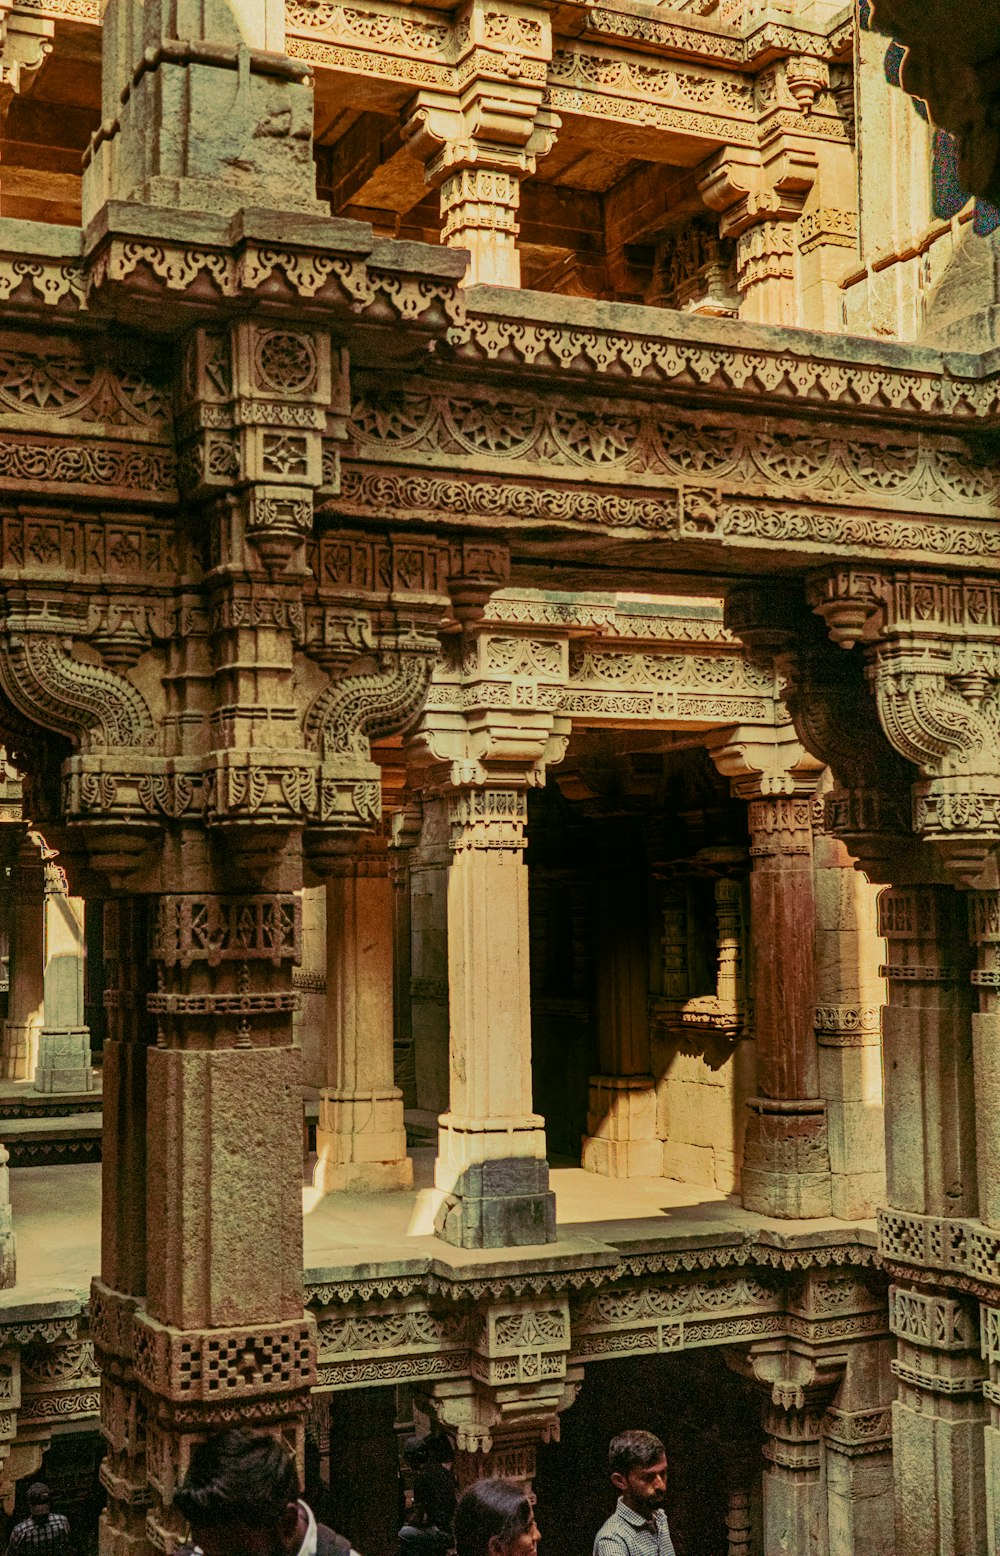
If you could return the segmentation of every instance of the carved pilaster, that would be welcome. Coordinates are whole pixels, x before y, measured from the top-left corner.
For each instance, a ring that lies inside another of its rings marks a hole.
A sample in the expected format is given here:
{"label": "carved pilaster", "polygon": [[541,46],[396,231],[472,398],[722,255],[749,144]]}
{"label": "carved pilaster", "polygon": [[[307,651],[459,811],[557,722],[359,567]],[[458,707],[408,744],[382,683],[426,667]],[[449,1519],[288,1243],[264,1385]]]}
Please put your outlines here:
{"label": "carved pilaster", "polygon": [[472,0],[457,13],[455,78],[448,88],[419,90],[402,130],[411,148],[424,160],[426,181],[440,188],[444,242],[470,251],[468,282],[516,286],[520,284],[517,213],[522,179],[534,173],[538,158],[552,148],[561,121],[542,105],[547,65],[552,53],[551,18],[539,8],[523,4],[486,5],[480,0]]}
{"label": "carved pilaster", "polygon": [[320,1097],[315,1184],[324,1191],[404,1188],[412,1185],[412,1164],[407,1156],[402,1093],[395,1085],[393,1070],[393,967],[392,894],[387,841],[384,833],[350,844],[338,864],[328,860],[326,893],[327,967],[326,1075]]}
{"label": "carved pilaster", "polygon": [[747,1352],[726,1353],[727,1363],[751,1383],[762,1396],[763,1452],[764,1460],[763,1493],[764,1551],[769,1552],[814,1548],[823,1519],[822,1438],[824,1410],[841,1380],[847,1360],[843,1351],[777,1341],[752,1345]]}
{"label": "carved pilaster", "polygon": [[741,1181],[744,1205],[764,1213],[792,1217],[831,1214],[832,1192],[826,1108],[820,1090],[816,1039],[813,1021],[815,977],[815,907],[813,873],[813,831],[822,809],[815,792],[821,769],[785,727],[774,732],[771,740],[726,734],[709,746],[716,764],[730,778],[735,792],[749,800],[748,815],[751,839],[750,922],[754,945],[768,950],[753,961],[753,1001],[759,1095],[751,1100]]}
{"label": "carved pilaster", "polygon": [[979,1316],[975,1302],[895,1285],[890,1290],[890,1324],[897,1341],[897,1357],[891,1366],[899,1387],[894,1412],[893,1462],[896,1491],[896,1544],[921,1556],[937,1556],[940,1551],[974,1551],[986,1549],[986,1500],[983,1495],[985,1407],[983,1397],[984,1364],[980,1354]]}

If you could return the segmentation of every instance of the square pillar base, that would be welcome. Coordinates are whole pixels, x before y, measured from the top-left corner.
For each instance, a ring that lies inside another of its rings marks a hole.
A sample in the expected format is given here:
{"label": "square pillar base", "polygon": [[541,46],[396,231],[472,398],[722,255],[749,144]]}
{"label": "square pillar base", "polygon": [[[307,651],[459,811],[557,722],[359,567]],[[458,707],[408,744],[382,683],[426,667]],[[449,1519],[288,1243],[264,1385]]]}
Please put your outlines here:
{"label": "square pillar base", "polygon": [[663,1177],[663,1143],[657,1136],[655,1083],[651,1075],[623,1076],[598,1075],[590,1078],[587,1127],[589,1131],[583,1140],[582,1166],[587,1170],[613,1178]]}
{"label": "square pillar base", "polygon": [[745,1139],[741,1186],[743,1207],[778,1219],[805,1219],[832,1216],[832,1185],[825,1104],[810,1100],[804,1103],[752,1099]]}
{"label": "square pillar base", "polygon": [[2,1053],[0,1057],[0,1071],[5,1080],[30,1080],[34,1078],[36,1066],[40,1026],[39,1022],[17,1022],[7,1021],[3,1030]]}
{"label": "square pillar base", "polygon": [[313,1183],[325,1193],[337,1190],[376,1191],[412,1188],[413,1178],[412,1163],[407,1155],[402,1094],[396,1087],[362,1092],[325,1091],[321,1093],[316,1142],[318,1156]]}
{"label": "square pillar base", "polygon": [[38,1061],[35,1078],[35,1091],[43,1093],[78,1093],[91,1091],[93,1087],[89,1028],[77,1029],[43,1029],[39,1037]]}
{"label": "square pillar base", "polygon": [[463,1248],[497,1248],[539,1245],[555,1242],[556,1236],[555,1194],[549,1189],[548,1163],[542,1158],[499,1158],[467,1166],[446,1197],[438,1213],[435,1229],[444,1242]]}

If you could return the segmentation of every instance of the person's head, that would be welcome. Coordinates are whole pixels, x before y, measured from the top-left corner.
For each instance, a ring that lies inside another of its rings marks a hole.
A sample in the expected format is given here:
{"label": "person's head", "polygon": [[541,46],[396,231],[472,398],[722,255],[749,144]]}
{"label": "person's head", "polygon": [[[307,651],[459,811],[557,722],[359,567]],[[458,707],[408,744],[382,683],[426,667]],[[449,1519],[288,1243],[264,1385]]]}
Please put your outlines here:
{"label": "person's head", "polygon": [[454,1539],[457,1556],[533,1556],[540,1538],[531,1502],[522,1484],[506,1479],[485,1479],[473,1483],[458,1500],[454,1520]]}
{"label": "person's head", "polygon": [[35,1518],[45,1517],[50,1512],[50,1495],[48,1486],[41,1482],[36,1482],[29,1487],[27,1497],[30,1515]]}
{"label": "person's head", "polygon": [[299,1479],[293,1455],[279,1440],[241,1428],[215,1434],[195,1447],[185,1481],[175,1494],[173,1503],[188,1521],[192,1539],[207,1556],[291,1556],[302,1542],[299,1521]]}
{"label": "person's head", "polygon": [[428,1461],[445,1465],[450,1465],[454,1458],[454,1450],[448,1435],[443,1431],[437,1430],[431,1432],[424,1440],[424,1447]]}
{"label": "person's head", "polygon": [[413,1435],[405,1439],[402,1446],[403,1459],[410,1469],[418,1469],[424,1467],[428,1461],[427,1445],[429,1438]]}
{"label": "person's head", "polygon": [[648,1517],[663,1505],[665,1499],[667,1464],[664,1446],[656,1436],[644,1430],[630,1430],[619,1434],[611,1441],[609,1448],[609,1464],[612,1482],[629,1508]]}

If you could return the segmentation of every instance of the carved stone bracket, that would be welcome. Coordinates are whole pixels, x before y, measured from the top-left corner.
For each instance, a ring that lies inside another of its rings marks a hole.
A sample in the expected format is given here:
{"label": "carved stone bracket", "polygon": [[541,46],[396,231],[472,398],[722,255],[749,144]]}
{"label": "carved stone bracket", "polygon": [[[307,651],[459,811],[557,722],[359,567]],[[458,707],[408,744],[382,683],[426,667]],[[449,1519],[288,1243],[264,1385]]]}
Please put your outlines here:
{"label": "carved stone bracket", "polygon": [[906,571],[889,574],[833,569],[810,579],[807,597],[824,620],[834,641],[847,648],[863,640],[868,673],[880,724],[893,749],[918,771],[913,790],[913,826],[917,835],[935,844],[955,883],[969,885],[980,880],[1000,841],[1000,587],[990,578],[948,576]]}

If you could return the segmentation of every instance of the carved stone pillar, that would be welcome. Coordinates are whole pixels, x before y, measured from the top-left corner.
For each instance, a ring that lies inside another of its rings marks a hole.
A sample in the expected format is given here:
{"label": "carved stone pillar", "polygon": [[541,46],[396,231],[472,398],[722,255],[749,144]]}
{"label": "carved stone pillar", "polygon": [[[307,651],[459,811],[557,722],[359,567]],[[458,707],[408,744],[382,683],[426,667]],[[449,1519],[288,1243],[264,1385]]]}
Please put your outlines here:
{"label": "carved stone pillar", "polygon": [[309,68],[284,56],[284,16],[273,0],[243,0],[219,6],[136,4],[136,0],[111,0],[103,15],[102,122],[85,161],[83,204],[85,226],[109,200],[227,214],[244,207],[271,208],[323,215],[323,206],[316,200],[312,153],[312,97]]}
{"label": "carved stone pillar", "polygon": [[797,321],[798,293],[796,228],[806,197],[816,177],[818,162],[815,151],[802,137],[788,134],[771,141],[763,152],[747,147],[726,147],[709,161],[698,183],[707,205],[720,212],[719,236],[735,240],[735,272],[737,289],[741,296],[740,317],[751,322],[790,326]]}
{"label": "carved stone pillar", "polygon": [[327,1022],[327,977],[326,888],[322,885],[304,888],[302,895],[303,942],[302,966],[293,971],[293,983],[299,997],[294,1019],[294,1027],[302,1053],[303,1083],[308,1088],[320,1089],[325,1081],[325,1057]]}
{"label": "carved stone pillar", "polygon": [[446,800],[427,796],[422,805],[421,829],[410,860],[411,979],[409,988],[417,1109],[439,1115],[448,1107],[449,1059],[448,919],[448,873],[451,861],[450,834]]}
{"label": "carved stone pillar", "polygon": [[555,1199],[548,1185],[544,1121],[532,1108],[527,867],[523,857],[526,816],[525,788],[492,786],[461,789],[448,799],[452,855],[448,884],[448,955],[450,1015],[450,1105],[441,1120],[435,1183],[445,1196],[437,1227],[444,1240],[466,1247],[494,1247],[552,1242],[555,1238]]}
{"label": "carved stone pillar", "polygon": [[823,826],[814,831],[814,878],[816,909],[816,1001],[815,1028],[818,1053],[820,1094],[826,1101],[831,1169],[833,1214],[846,1220],[871,1216],[885,1195],[883,1095],[881,1045],[881,1008],[885,1000],[885,984],[880,976],[881,946],[877,931],[877,893],[857,868],[845,846]]}
{"label": "carved stone pillar", "polygon": [[815,994],[815,900],[813,876],[813,825],[815,800],[807,795],[777,795],[752,799],[748,808],[751,837],[750,918],[754,950],[752,982],[759,1096],[751,1101],[741,1182],[744,1206],[762,1213],[794,1218],[831,1214],[832,1190],[826,1109],[820,1090],[818,1054],[814,1026]]}
{"label": "carved stone pillar", "polygon": [[38,1037],[44,1018],[44,866],[38,843],[29,836],[23,840],[20,851],[10,870],[11,923],[8,1013],[3,1036],[3,1078],[10,1080],[33,1079],[37,1061]]}
{"label": "carved stone pillar", "polygon": [[560,1440],[560,1415],[574,1403],[583,1379],[583,1368],[567,1366],[570,1341],[570,1316],[566,1296],[485,1301],[475,1312],[472,1328],[473,1366],[471,1378],[435,1383],[429,1391],[428,1408],[455,1444],[454,1473],[460,1489],[479,1479],[500,1476],[521,1482],[530,1495],[536,1468],[537,1445]]}
{"label": "carved stone pillar", "polygon": [[[138,947],[141,925],[119,905],[116,991],[129,999],[117,1021],[112,1110],[104,1125],[120,1154],[112,1165],[112,1193],[105,1196],[102,1277],[94,1287],[94,1329],[104,1371],[103,1420],[111,1449],[108,1523],[123,1532],[122,1549],[139,1543],[138,1508],[148,1501],[144,1537],[159,1546],[182,1532],[170,1504],[194,1444],[207,1429],[230,1422],[235,1407],[243,1420],[280,1428],[301,1453],[308,1394],[315,1372],[312,1326],[302,1306],[300,1056],[292,1037],[292,968],[301,955],[301,899],[291,890],[232,895],[206,892],[164,894],[150,904],[156,989],[136,1011],[143,961],[125,963]],[[148,1153],[144,1207],[124,1168],[139,1176],[134,1133],[141,1101],[144,1046]]]}
{"label": "carved stone pillar", "polygon": [[976,1215],[975,1084],[972,1056],[970,958],[963,898],[948,886],[917,886],[884,890],[879,900],[879,931],[886,937],[889,1002],[883,1013],[887,1192],[889,1208],[925,1215],[958,1217]]}
{"label": "carved stone pillar", "polygon": [[393,920],[388,848],[384,834],[358,840],[336,868],[331,864],[327,887],[327,1074],[320,1101],[315,1185],[323,1190],[404,1188],[412,1185],[412,1164],[407,1155],[402,1092],[393,1084]]}
{"label": "carved stone pillar", "polygon": [[516,244],[521,180],[534,173],[538,158],[550,150],[559,127],[559,117],[542,107],[547,62],[552,55],[552,29],[549,14],[534,6],[473,0],[462,9],[456,31],[455,78],[448,88],[422,89],[402,130],[415,153],[424,160],[426,181],[441,188],[442,239],[449,245],[470,251],[466,281],[517,287],[520,283],[520,262]]}
{"label": "carved stone pillar", "polygon": [[39,1035],[35,1087],[39,1092],[87,1092],[93,1088],[89,1029],[85,1022],[84,999],[84,904],[79,897],[70,896],[64,872],[52,859],[45,867],[44,948],[44,1024]]}
{"label": "carved stone pillar", "polygon": [[763,1556],[789,1556],[826,1550],[826,1510],[822,1466],[822,1430],[824,1409],[842,1376],[846,1361],[843,1352],[789,1344],[781,1340],[752,1345],[746,1354],[727,1353],[727,1363],[762,1392],[765,1468],[763,1478]]}
{"label": "carved stone pillar", "polygon": [[977,1556],[986,1549],[986,1522],[983,1377],[977,1305],[968,1299],[895,1286],[890,1289],[890,1325],[897,1338],[897,1358],[891,1365],[899,1386],[893,1410],[893,1461],[896,1493],[895,1508],[896,1548],[916,1556]]}
{"label": "carved stone pillar", "polygon": [[599,1054],[602,1073],[590,1078],[587,1132],[583,1144],[582,1166],[610,1177],[661,1176],[663,1168],[663,1145],[658,1137],[656,1095],[651,1066],[648,1000],[649,990],[649,927],[642,861],[631,859],[627,850],[608,860],[595,876],[593,898],[594,919],[593,928]]}
{"label": "carved stone pillar", "polygon": [[412,1021],[412,927],[410,863],[413,849],[419,837],[422,816],[419,805],[411,804],[392,816],[389,856],[389,875],[392,886],[393,948],[393,1070],[395,1081],[402,1093],[404,1109],[417,1107],[415,1048]]}
{"label": "carved stone pillar", "polygon": [[139,1393],[134,1370],[133,1317],[146,1292],[146,1095],[147,1049],[155,1034],[146,1008],[152,972],[149,960],[149,926],[146,898],[128,897],[104,904],[106,1038],[102,1071],[102,1228],[100,1276],[92,1290],[92,1321],[101,1373],[102,1429],[107,1447],[100,1474],[109,1497],[101,1519],[101,1548],[106,1556],[142,1556],[146,1549],[146,1514],[152,1497],[146,1461],[146,1403]]}

